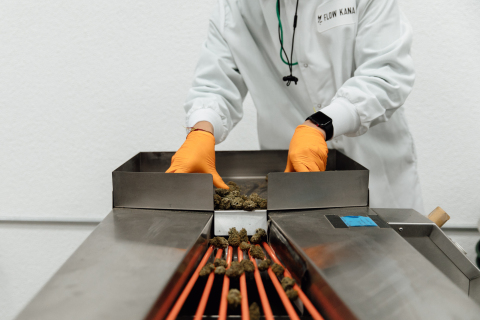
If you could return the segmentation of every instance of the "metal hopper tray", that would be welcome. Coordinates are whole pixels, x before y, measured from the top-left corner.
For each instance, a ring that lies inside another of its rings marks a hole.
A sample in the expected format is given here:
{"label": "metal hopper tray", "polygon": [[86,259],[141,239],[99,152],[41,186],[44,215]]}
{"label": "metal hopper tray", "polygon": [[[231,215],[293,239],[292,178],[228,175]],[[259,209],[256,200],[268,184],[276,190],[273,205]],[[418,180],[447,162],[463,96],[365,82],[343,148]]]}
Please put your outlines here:
{"label": "metal hopper tray", "polygon": [[[233,180],[248,194],[256,191],[261,196],[268,199],[268,210],[282,210],[316,208],[362,206],[368,205],[368,170],[343,154],[335,150],[329,150],[326,172],[300,173],[284,173],[288,151],[270,150],[272,151],[216,151],[216,163],[217,171],[225,181]],[[170,174],[164,173],[170,165],[173,152],[141,152],[126,162],[112,173],[113,183],[113,207],[148,209],[214,211],[212,192],[213,178],[208,174]],[[268,174],[268,184],[265,178]]]}

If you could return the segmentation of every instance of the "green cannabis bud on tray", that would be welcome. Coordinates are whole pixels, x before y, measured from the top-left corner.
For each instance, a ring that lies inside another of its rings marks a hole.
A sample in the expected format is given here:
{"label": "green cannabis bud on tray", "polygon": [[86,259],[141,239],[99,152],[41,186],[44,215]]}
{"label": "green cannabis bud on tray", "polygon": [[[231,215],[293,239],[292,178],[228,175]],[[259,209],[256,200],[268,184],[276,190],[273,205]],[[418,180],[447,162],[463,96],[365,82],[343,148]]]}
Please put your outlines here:
{"label": "green cannabis bud on tray", "polygon": [[251,237],[250,242],[254,244],[256,244],[261,243],[261,242],[265,237],[266,239],[266,232],[264,229],[260,228],[258,228],[257,230],[256,228],[256,233]]}
{"label": "green cannabis bud on tray", "polygon": [[234,182],[230,181],[226,184],[229,186],[229,190],[225,189],[217,188],[214,195],[214,206],[215,210],[241,210],[252,211],[256,209],[267,209],[267,200],[260,197],[257,193],[253,193],[249,196],[241,193],[241,188]]}
{"label": "green cannabis bud on tray", "polygon": [[298,294],[297,290],[292,289],[288,289],[287,291],[286,289],[286,294],[289,299],[292,300],[296,300],[298,298]]}
{"label": "green cannabis bud on tray", "polygon": [[278,276],[276,277],[280,277],[284,272],[284,268],[280,265],[276,263],[275,262],[272,266],[272,271]]}
{"label": "green cannabis bud on tray", "polygon": [[[241,242],[240,234],[239,233],[234,226],[233,228],[229,229],[229,233],[228,244],[231,246],[236,247],[240,246]],[[245,234],[246,232],[246,230],[244,229],[241,230],[245,230]]]}
{"label": "green cannabis bud on tray", "polygon": [[261,315],[260,313],[260,309],[257,303],[255,302],[253,302],[249,308],[250,320],[260,320]]}
{"label": "green cannabis bud on tray", "polygon": [[230,289],[229,294],[228,292],[227,299],[229,308],[234,309],[240,306],[242,297],[239,290],[235,289]]}
{"label": "green cannabis bud on tray", "polygon": [[242,264],[237,261],[233,261],[230,265],[230,266],[226,271],[226,273],[227,277],[232,278],[237,278],[243,274],[244,273],[244,269]]}
{"label": "green cannabis bud on tray", "polygon": [[217,257],[214,261],[215,268],[216,267],[220,267],[218,266],[226,267],[227,265],[226,260],[218,258]]}
{"label": "green cannabis bud on tray", "polygon": [[250,251],[250,255],[255,258],[258,259],[263,260],[265,257],[265,255],[261,247],[259,246],[251,246]]}
{"label": "green cannabis bud on tray", "polygon": [[251,261],[247,259],[243,259],[240,263],[242,266],[245,272],[249,273],[253,273],[255,271],[255,267],[252,261]]}
{"label": "green cannabis bud on tray", "polygon": [[215,247],[219,248],[223,248],[223,249],[228,247],[228,240],[223,237],[215,237],[209,240],[210,245],[212,245]]}
{"label": "green cannabis bud on tray", "polygon": [[269,268],[271,264],[271,260],[269,259],[264,259],[266,260],[262,260],[258,265],[258,269],[261,271],[265,271]]}
{"label": "green cannabis bud on tray", "polygon": [[217,268],[216,266],[214,273],[217,275],[225,275],[226,271],[225,267],[223,266],[218,266]]}
{"label": "green cannabis bud on tray", "polygon": [[240,248],[243,251],[248,251],[250,249],[251,245],[244,241],[242,243],[241,241]]}
{"label": "green cannabis bud on tray", "polygon": [[287,277],[284,277],[281,282],[281,284],[284,290],[292,289],[295,284],[295,280],[291,278]]}
{"label": "green cannabis bud on tray", "polygon": [[215,270],[215,265],[212,263],[207,263],[200,271],[199,275],[203,277],[208,275],[213,271]]}

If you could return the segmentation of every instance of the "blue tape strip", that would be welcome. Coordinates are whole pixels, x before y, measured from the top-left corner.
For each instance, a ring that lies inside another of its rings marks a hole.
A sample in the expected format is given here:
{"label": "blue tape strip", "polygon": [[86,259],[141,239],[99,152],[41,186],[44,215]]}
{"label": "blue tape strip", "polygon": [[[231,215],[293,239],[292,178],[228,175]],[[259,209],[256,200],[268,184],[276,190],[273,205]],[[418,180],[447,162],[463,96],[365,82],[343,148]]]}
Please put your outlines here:
{"label": "blue tape strip", "polygon": [[345,224],[349,227],[377,227],[377,225],[370,217],[360,216],[343,216],[341,218]]}

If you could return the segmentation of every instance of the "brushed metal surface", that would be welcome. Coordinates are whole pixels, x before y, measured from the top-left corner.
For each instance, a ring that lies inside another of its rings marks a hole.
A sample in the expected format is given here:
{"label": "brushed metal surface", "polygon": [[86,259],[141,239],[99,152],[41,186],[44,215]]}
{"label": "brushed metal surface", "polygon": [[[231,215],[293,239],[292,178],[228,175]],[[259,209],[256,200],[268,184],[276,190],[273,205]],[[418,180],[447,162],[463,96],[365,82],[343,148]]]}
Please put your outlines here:
{"label": "brushed metal surface", "polygon": [[291,173],[270,173],[268,177],[268,210],[274,210],[311,209],[320,208],[341,207],[368,206],[368,194],[369,172],[366,168],[336,150],[329,150],[329,157],[327,163],[327,168],[325,172]]}
{"label": "brushed metal surface", "polygon": [[268,210],[275,210],[308,209],[338,207],[368,206],[368,171],[326,171],[324,172],[292,173],[270,173],[268,176],[269,181],[268,194]]}
{"label": "brushed metal surface", "polygon": [[480,278],[478,278],[471,281],[469,291],[469,296],[480,305]]}
{"label": "brushed metal surface", "polygon": [[227,236],[230,228],[235,227],[239,231],[243,228],[247,229],[247,234],[250,236],[255,234],[257,228],[262,228],[267,231],[267,210],[256,210],[251,212],[240,210],[230,210],[228,211],[214,211],[214,230],[215,236]]}
{"label": "brushed metal surface", "polygon": [[166,313],[161,307],[168,308],[174,300],[185,281],[205,252],[212,221],[212,213],[150,210],[114,209],[54,275],[19,315],[16,320],[64,320],[145,319],[151,310]]}
{"label": "brushed metal surface", "polygon": [[441,249],[444,254],[458,267],[467,278],[472,280],[480,277],[480,271],[477,266],[474,265],[463,252],[462,253],[459,249],[452,241],[439,227],[435,225],[429,237],[436,246]]}
{"label": "brushed metal surface", "polygon": [[[447,255],[442,252],[429,237],[424,235],[425,236],[405,236],[404,239],[426,258],[444,274],[462,290],[467,294],[469,291],[470,281]],[[404,230],[411,229],[415,229],[407,225],[398,225],[404,228]]]}
{"label": "brushed metal surface", "polygon": [[[256,192],[262,197],[268,198],[268,209],[282,210],[289,209],[355,206],[366,206],[368,202],[368,170],[336,150],[329,150],[326,172],[302,173],[284,173],[288,154],[287,150],[266,150],[262,151],[216,151],[216,165],[218,173],[226,182],[232,180],[241,186],[243,192],[249,194]],[[198,210],[213,211],[212,191],[213,181],[211,174],[169,174],[163,173],[168,169],[174,152],[141,152],[112,172],[113,188],[113,207],[179,210]],[[268,174],[270,179],[267,183],[265,179]]]}
{"label": "brushed metal surface", "polygon": [[170,165],[173,152],[141,152],[136,155],[112,172],[113,196],[113,207],[152,209],[207,211],[213,211],[214,208],[212,194],[213,186],[213,178],[211,174],[200,174],[196,173],[188,174],[177,173],[175,174],[165,173]]}
{"label": "brushed metal surface", "polygon": [[464,291],[468,293],[471,298],[480,302],[480,292],[470,289],[472,281],[480,277],[480,270],[464,255],[438,226],[427,218],[414,210],[408,209],[372,209],[388,222],[391,227],[395,230],[441,271]]}
{"label": "brushed metal surface", "polygon": [[214,207],[213,200],[213,176],[210,174],[194,174],[149,172],[113,172],[113,206],[129,208],[156,209],[179,210],[208,211],[213,211]]}
{"label": "brushed metal surface", "polygon": [[[334,228],[324,216],[328,214],[346,215],[344,213],[364,215],[366,209],[362,208],[339,209],[331,209],[285,212],[277,211],[268,213],[272,222],[270,229],[278,229],[305,260],[312,280],[306,288],[317,306],[332,319],[477,319],[480,314],[480,307],[414,248],[392,229],[372,227],[366,228]],[[342,309],[329,308],[330,301],[334,301],[336,296],[346,307]]]}
{"label": "brushed metal surface", "polygon": [[395,223],[402,223],[407,224],[411,223],[416,224],[423,224],[434,225],[434,222],[433,222],[421,214],[416,211],[412,209],[403,209],[381,208],[372,208],[373,211],[385,220],[388,224]]}
{"label": "brushed metal surface", "polygon": [[287,160],[288,152],[287,150],[262,150],[258,151],[216,151],[216,165],[217,171],[221,177],[264,177],[271,172],[283,172],[285,169]]}

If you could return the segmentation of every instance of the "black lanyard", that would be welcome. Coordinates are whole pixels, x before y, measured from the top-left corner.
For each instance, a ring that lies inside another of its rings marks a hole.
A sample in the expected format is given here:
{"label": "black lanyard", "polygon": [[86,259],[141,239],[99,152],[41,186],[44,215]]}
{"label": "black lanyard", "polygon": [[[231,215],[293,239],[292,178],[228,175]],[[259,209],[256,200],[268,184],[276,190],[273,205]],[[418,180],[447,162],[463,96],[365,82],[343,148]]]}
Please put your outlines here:
{"label": "black lanyard", "polygon": [[[277,0],[277,7],[278,29],[279,39],[281,46],[280,52],[280,56],[282,61],[289,66],[290,75],[283,77],[283,81],[287,81],[286,85],[289,86],[293,80],[297,86],[298,78],[293,75],[293,66],[298,64],[299,62],[293,63],[293,54],[294,44],[295,32],[297,24],[297,16],[298,6],[299,0],[297,0],[295,14],[294,18],[293,31],[291,51],[290,59],[283,46],[283,29],[281,21],[280,0]],[[284,53],[287,61],[282,58]]]}

